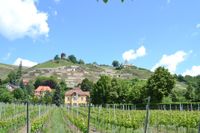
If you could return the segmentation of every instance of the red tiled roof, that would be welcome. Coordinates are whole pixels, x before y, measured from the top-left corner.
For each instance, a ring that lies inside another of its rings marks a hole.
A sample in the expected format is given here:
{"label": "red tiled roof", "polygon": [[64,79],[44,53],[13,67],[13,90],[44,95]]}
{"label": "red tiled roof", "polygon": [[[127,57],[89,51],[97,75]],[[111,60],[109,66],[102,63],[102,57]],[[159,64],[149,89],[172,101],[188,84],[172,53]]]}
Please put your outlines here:
{"label": "red tiled roof", "polygon": [[85,91],[83,91],[78,87],[76,88],[74,88],[70,90],[65,93],[65,96],[70,96],[74,93],[76,93],[81,96],[90,96],[90,93],[87,91],[83,92]]}
{"label": "red tiled roof", "polygon": [[36,92],[40,92],[47,91],[51,92],[53,90],[48,86],[40,86],[34,91]]}

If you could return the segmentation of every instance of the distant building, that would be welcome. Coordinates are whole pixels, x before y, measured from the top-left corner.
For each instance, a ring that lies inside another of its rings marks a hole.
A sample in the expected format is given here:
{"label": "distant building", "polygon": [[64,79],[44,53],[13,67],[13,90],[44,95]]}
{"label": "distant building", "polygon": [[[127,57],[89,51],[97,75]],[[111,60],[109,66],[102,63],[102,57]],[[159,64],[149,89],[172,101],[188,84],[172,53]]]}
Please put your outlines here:
{"label": "distant building", "polygon": [[24,79],[22,80],[23,84],[23,85],[27,86],[29,82],[29,80],[28,79]]}
{"label": "distant building", "polygon": [[17,85],[15,85],[8,83],[6,86],[6,88],[10,91],[12,91],[19,88],[21,87]]}
{"label": "distant building", "polygon": [[78,87],[76,88],[74,88],[70,90],[65,93],[65,104],[69,106],[75,106],[86,105],[88,101],[89,96],[90,98],[90,93],[87,91],[83,91]]}
{"label": "distant building", "polygon": [[52,92],[52,89],[48,86],[39,86],[35,91],[34,95],[37,96],[43,96],[47,93],[45,92]]}
{"label": "distant building", "polygon": [[123,67],[125,68],[130,67],[134,66],[133,65],[128,63],[128,60],[125,60]]}

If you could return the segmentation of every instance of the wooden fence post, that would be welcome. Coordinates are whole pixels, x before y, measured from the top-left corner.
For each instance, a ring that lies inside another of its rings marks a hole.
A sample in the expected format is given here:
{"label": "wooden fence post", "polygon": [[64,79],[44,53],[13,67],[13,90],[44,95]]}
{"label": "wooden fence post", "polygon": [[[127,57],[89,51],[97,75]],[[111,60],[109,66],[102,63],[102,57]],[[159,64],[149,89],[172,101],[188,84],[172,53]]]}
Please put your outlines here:
{"label": "wooden fence post", "polygon": [[144,133],[147,133],[148,132],[149,122],[149,109],[150,99],[150,95],[147,99],[148,101],[146,107],[146,112],[147,110],[146,114],[145,125]]}

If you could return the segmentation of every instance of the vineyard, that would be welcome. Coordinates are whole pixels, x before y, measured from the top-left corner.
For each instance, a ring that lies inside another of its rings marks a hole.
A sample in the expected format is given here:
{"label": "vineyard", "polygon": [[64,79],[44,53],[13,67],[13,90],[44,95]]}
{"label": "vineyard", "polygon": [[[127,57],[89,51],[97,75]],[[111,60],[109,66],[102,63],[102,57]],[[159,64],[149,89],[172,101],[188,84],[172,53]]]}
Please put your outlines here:
{"label": "vineyard", "polygon": [[[76,133],[80,132],[87,133],[88,131],[88,107],[60,107],[41,105],[29,105],[29,131],[32,133],[52,133],[56,132],[63,133]],[[146,114],[146,110],[136,110],[126,109],[126,110],[101,106],[97,107],[92,106],[90,110],[90,125],[89,132],[94,133],[143,133],[145,124]],[[149,116],[148,127],[148,133],[198,133],[199,128],[200,112],[198,111],[174,111],[154,110],[150,110]],[[0,103],[0,133],[27,133],[27,128],[26,124],[27,120],[27,106],[23,104],[8,104]]]}

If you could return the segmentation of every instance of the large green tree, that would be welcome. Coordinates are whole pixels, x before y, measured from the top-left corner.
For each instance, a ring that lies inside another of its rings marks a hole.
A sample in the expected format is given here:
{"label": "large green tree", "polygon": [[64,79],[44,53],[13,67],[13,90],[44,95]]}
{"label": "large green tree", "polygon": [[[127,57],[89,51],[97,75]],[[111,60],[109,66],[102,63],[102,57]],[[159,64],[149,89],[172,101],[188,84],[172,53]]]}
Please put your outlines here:
{"label": "large green tree", "polygon": [[53,104],[54,104],[59,107],[63,102],[63,98],[62,97],[60,85],[58,85],[55,87],[55,91],[53,97]]}
{"label": "large green tree", "polygon": [[53,89],[55,89],[56,85],[57,87],[58,82],[56,78],[52,76],[50,77],[37,77],[37,80],[36,78],[34,85],[36,89],[37,87],[42,85],[43,86],[48,86]]}
{"label": "large green tree", "polygon": [[168,70],[163,67],[158,67],[155,71],[153,75],[148,79],[146,87],[147,87],[147,95],[150,96],[151,96],[151,101],[154,102],[161,102],[164,96],[168,96],[171,92],[174,87],[175,83],[175,79],[174,78],[170,73]]}
{"label": "large green tree", "polygon": [[7,79],[9,83],[14,84],[14,86],[17,82],[17,76],[15,72],[16,71],[11,71],[8,75]]}
{"label": "large green tree", "polygon": [[195,91],[195,101],[198,101],[199,103],[200,99],[200,80],[198,81],[197,82],[197,83]]}
{"label": "large green tree", "polygon": [[22,62],[21,60],[16,74],[16,77],[18,81],[18,83],[22,75]]}
{"label": "large green tree", "polygon": [[0,88],[0,102],[9,103],[11,103],[13,100],[13,95],[5,88]]}
{"label": "large green tree", "polygon": [[95,85],[93,90],[92,91],[91,95],[92,97],[92,102],[95,104],[101,104],[106,105],[104,104],[108,103],[109,99],[108,100],[109,96],[109,95],[111,87],[111,78],[107,76],[101,76],[100,78]]}
{"label": "large green tree", "polygon": [[192,101],[196,98],[195,97],[194,89],[191,84],[189,84],[186,89],[187,89],[187,90],[184,96],[185,96],[185,97],[188,101]]}
{"label": "large green tree", "polygon": [[17,88],[19,89],[16,89],[12,92],[15,99],[19,101],[21,101],[25,100],[25,93],[24,92],[21,88]]}
{"label": "large green tree", "polygon": [[84,91],[91,91],[94,87],[94,85],[92,81],[90,81],[86,78],[84,79],[83,80],[81,84],[81,89]]}
{"label": "large green tree", "polygon": [[68,58],[72,63],[77,63],[77,60],[75,56],[73,55],[69,55]]}
{"label": "large green tree", "polygon": [[116,60],[115,59],[112,63],[113,67],[119,67],[120,65],[120,63]]}

